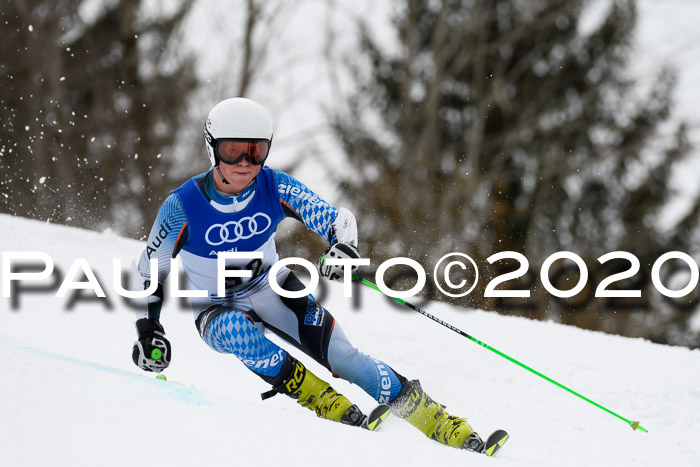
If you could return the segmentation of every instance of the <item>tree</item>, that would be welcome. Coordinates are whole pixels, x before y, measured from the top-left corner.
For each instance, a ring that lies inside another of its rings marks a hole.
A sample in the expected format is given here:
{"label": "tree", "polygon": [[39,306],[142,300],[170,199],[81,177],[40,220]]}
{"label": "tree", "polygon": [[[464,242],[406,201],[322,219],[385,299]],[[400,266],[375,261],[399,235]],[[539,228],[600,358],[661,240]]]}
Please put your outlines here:
{"label": "tree", "polygon": [[[660,254],[671,249],[689,252],[697,233],[697,217],[684,219],[680,226],[688,235],[668,235],[668,228],[659,224],[660,214],[673,193],[670,173],[688,153],[685,126],[679,125],[675,134],[660,144],[658,128],[669,116],[675,77],[672,69],[662,68],[648,89],[641,90],[626,72],[636,14],[634,0],[613,0],[602,21],[589,33],[582,32],[579,23],[586,0],[398,1],[393,22],[398,37],[396,51],[383,50],[365,26],[360,35],[369,73],[353,70],[358,79],[357,91],[348,96],[346,109],[333,115],[334,127],[354,172],[341,183],[361,222],[363,252],[377,265],[389,256],[404,255],[421,261],[428,271],[445,252],[465,252],[475,259],[484,278],[463,304],[509,312],[508,300],[483,298],[486,283],[511,264],[501,262],[491,266],[485,259],[497,252],[512,250],[526,255],[533,273],[549,254],[562,250],[573,250],[593,268],[601,254],[616,250],[632,251],[648,270]],[[650,321],[645,313],[631,312],[609,313],[610,303],[597,299],[571,313],[565,312],[583,300],[580,296],[556,306],[536,278],[531,299],[517,302],[523,314],[668,341],[670,334],[656,332],[665,323],[684,322],[681,343],[700,344],[687,330],[688,313],[670,309],[648,297],[630,304],[629,311],[658,306],[665,310]],[[561,267],[560,281],[577,279]],[[651,283],[644,280],[645,298],[650,296]]]}
{"label": "tree", "polygon": [[197,86],[191,58],[180,54],[181,23],[192,5],[191,0],[173,3],[166,13],[155,11],[143,0],[125,0],[108,2],[91,17],[81,10],[82,0],[44,0],[31,2],[3,0],[0,60],[0,163],[2,174],[0,181],[0,212],[8,213],[96,229],[110,226],[115,221],[119,231],[133,235],[153,213],[152,193],[165,193],[173,184],[173,159],[159,157],[172,149],[187,114],[188,96]]}

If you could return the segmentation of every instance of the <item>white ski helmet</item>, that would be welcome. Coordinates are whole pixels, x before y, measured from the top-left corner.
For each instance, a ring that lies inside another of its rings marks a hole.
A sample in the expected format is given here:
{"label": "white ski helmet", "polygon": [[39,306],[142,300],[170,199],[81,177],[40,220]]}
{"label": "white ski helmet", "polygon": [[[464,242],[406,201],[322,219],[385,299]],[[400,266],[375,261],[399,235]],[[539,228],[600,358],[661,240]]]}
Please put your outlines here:
{"label": "white ski helmet", "polygon": [[[254,161],[249,155],[248,160],[255,165],[263,165],[270,148],[273,136],[272,120],[266,109],[255,101],[245,98],[237,97],[223,100],[213,107],[208,116],[204,127],[205,144],[212,166],[217,166],[222,161],[219,150],[219,144],[226,141],[261,143],[257,146],[260,150],[259,157]],[[223,163],[232,163],[224,160]]]}

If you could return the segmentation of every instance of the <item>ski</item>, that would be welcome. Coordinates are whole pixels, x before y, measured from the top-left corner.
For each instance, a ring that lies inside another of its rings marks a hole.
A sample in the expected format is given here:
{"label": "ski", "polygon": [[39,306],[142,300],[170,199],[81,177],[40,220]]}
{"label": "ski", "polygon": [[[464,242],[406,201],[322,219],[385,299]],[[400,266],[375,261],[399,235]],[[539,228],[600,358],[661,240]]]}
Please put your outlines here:
{"label": "ski", "polygon": [[384,404],[380,404],[371,411],[365,418],[361,426],[366,429],[372,431],[376,431],[380,424],[387,418],[391,411],[390,405]]}
{"label": "ski", "polygon": [[495,431],[489,436],[484,444],[484,448],[482,452],[487,456],[492,457],[496,454],[509,438],[509,434],[504,430],[500,429]]}

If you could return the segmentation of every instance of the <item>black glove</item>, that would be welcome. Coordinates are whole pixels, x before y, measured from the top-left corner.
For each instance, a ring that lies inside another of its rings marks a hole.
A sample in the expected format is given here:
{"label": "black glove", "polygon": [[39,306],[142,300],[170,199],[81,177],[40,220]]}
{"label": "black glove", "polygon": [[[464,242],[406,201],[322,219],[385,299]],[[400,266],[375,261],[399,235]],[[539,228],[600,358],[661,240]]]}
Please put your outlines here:
{"label": "black glove", "polygon": [[[343,265],[329,265],[324,263],[327,258],[340,259],[359,259],[360,255],[358,249],[350,243],[335,243],[329,247],[319,259],[317,263],[317,268],[321,276],[334,280],[343,278]],[[359,266],[353,265],[351,268],[353,273],[357,270]]]}
{"label": "black glove", "polygon": [[165,332],[163,327],[157,320],[153,319],[144,318],[136,321],[136,326],[138,334],[138,340],[134,343],[132,353],[132,358],[135,364],[145,371],[153,371],[159,373],[168,367],[171,359],[171,344],[165,336]]}

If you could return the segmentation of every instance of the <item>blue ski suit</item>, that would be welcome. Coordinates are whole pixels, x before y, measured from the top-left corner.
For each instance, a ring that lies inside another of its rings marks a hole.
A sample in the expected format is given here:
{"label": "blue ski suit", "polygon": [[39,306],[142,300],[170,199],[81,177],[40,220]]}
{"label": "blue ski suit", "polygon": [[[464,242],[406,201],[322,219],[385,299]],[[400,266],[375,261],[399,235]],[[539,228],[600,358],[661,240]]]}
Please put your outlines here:
{"label": "blue ski suit", "polygon": [[[279,260],[274,237],[280,222],[288,216],[298,220],[331,244],[337,241],[356,240],[356,227],[354,216],[346,209],[333,207],[289,174],[263,166],[253,183],[238,195],[223,195],[215,189],[213,170],[193,177],[171,193],[162,206],[154,223],[138,265],[138,272],[146,285],[150,279],[150,258],[158,258],[158,287],[138,317],[159,319],[163,296],[162,285],[170,272],[170,260],[178,255],[182,262],[188,289],[205,291],[202,297],[191,298],[196,324],[202,339],[215,351],[233,354],[248,368],[273,385],[277,384],[282,376],[280,372],[288,358],[287,351],[265,337],[265,332],[273,332],[323,365],[336,376],[356,384],[376,400],[385,403],[394,399],[401,389],[403,379],[386,364],[359,351],[353,346],[333,316],[311,295],[300,298],[287,298],[274,293],[269,284],[269,268]],[[262,258],[226,260],[226,269],[241,269],[252,271],[250,277],[227,278],[225,296],[219,296],[217,286],[217,255],[226,251],[262,253]],[[277,274],[277,283],[287,290],[302,290],[304,286],[290,269],[282,267]],[[348,231],[348,224],[355,233]]]}

